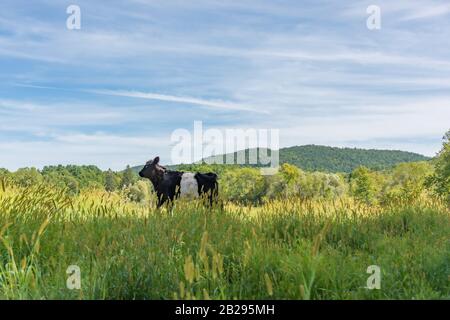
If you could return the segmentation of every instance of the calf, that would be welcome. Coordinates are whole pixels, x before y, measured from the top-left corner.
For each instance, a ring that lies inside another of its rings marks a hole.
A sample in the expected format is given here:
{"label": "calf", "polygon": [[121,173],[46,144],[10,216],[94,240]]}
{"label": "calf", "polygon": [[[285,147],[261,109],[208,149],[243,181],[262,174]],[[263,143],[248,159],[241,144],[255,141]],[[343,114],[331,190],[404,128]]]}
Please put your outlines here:
{"label": "calf", "polygon": [[193,198],[197,198],[206,196],[211,206],[218,196],[218,188],[217,175],[214,173],[195,173],[174,171],[168,170],[159,164],[160,158],[157,157],[153,160],[148,161],[144,167],[139,173],[140,177],[147,178],[151,181],[158,198],[157,207],[161,207],[167,200],[171,202],[176,198],[180,197]]}

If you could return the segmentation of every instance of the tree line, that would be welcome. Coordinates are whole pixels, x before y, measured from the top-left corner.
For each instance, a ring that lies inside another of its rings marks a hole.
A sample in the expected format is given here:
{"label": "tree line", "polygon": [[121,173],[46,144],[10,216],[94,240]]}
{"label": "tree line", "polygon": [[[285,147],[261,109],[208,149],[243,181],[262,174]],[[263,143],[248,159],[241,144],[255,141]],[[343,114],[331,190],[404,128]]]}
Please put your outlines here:
{"label": "tree line", "polygon": [[[182,171],[214,172],[219,175],[220,192],[224,199],[245,204],[259,204],[269,200],[296,197],[304,199],[334,199],[346,196],[350,196],[361,202],[369,204],[387,204],[400,201],[407,202],[415,201],[424,196],[434,196],[444,198],[450,205],[450,130],[445,134],[442,148],[436,157],[429,161],[408,162],[396,164],[393,168],[378,170],[364,166],[359,166],[350,172],[334,173],[316,171],[310,172],[288,163],[282,164],[278,173],[272,176],[261,176],[259,168],[228,165],[212,165],[204,164],[181,165],[176,168]],[[59,166],[47,166],[40,170],[33,168],[24,168],[12,173],[5,169],[0,169],[0,179],[24,188],[43,183],[67,190],[68,194],[75,195],[86,189],[100,189],[110,192],[119,192],[131,201],[142,202],[149,199],[152,189],[148,181],[139,178],[135,170],[129,166],[123,171],[117,173],[111,170],[103,171],[95,166],[57,165]]]}

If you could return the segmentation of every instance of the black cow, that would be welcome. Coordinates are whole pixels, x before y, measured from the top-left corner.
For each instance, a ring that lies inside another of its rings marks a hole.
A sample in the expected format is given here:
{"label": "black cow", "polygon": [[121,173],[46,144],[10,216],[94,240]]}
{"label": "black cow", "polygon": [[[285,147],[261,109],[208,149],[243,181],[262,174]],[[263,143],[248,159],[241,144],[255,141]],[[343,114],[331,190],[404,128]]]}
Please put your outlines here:
{"label": "black cow", "polygon": [[139,173],[140,177],[147,178],[151,181],[158,198],[157,207],[161,207],[168,199],[171,203],[176,198],[180,197],[196,198],[204,196],[209,200],[209,204],[211,205],[218,199],[218,188],[217,175],[214,173],[195,173],[174,171],[168,170],[159,164],[160,158],[158,156],[153,160],[148,161],[144,167]]}

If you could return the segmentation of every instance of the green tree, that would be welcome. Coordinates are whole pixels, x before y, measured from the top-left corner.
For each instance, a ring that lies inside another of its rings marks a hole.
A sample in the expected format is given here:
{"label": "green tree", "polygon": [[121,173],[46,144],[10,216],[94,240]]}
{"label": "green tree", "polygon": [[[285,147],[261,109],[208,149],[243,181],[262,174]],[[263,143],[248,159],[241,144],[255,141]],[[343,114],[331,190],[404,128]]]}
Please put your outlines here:
{"label": "green tree", "polygon": [[79,183],[74,177],[70,176],[67,176],[63,178],[63,183],[67,191],[70,195],[75,195],[79,193],[80,191]]}
{"label": "green tree", "polygon": [[270,176],[267,177],[267,188],[265,196],[264,195],[265,200],[276,199],[286,197],[288,193],[288,186],[286,182],[283,178],[281,174],[277,173],[277,174]]}
{"label": "green tree", "polygon": [[6,169],[2,168],[0,168],[0,179],[6,179],[10,176],[10,172]]}
{"label": "green tree", "polygon": [[9,182],[11,175],[11,173],[6,169],[0,168],[0,188],[5,187],[8,182]]}
{"label": "green tree", "polygon": [[320,172],[315,172],[311,173],[306,173],[301,176],[297,188],[299,196],[304,199],[323,198],[335,198],[344,195],[347,189],[346,184],[342,176],[337,174],[331,174]]}
{"label": "green tree", "polygon": [[376,182],[374,178],[373,174],[371,170],[363,166],[361,166],[354,170],[351,174],[351,187],[353,196],[358,200],[368,203],[372,203],[375,201],[376,191]]}
{"label": "green tree", "polygon": [[280,172],[281,175],[284,179],[288,185],[293,185],[298,182],[299,177],[300,179],[301,172],[299,168],[293,165],[286,163],[285,163],[281,165]]}
{"label": "green tree", "polygon": [[266,199],[285,198],[296,195],[297,194],[299,178],[303,173],[300,169],[295,166],[286,163],[282,164],[278,173],[272,176],[267,177],[267,182]]}
{"label": "green tree", "polygon": [[150,184],[143,180],[140,180],[135,183],[124,188],[122,192],[130,201],[137,202],[142,202],[148,199],[151,193],[150,190]]}
{"label": "green tree", "polygon": [[22,168],[18,170],[13,174],[13,181],[18,185],[22,187],[29,187],[40,183],[43,182],[43,178],[40,172],[35,168]]}
{"label": "green tree", "polygon": [[122,180],[121,178],[120,186],[121,188],[125,188],[132,185],[136,182],[137,178],[136,175],[129,165],[128,164],[125,170],[122,175]]}
{"label": "green tree", "polygon": [[105,174],[105,190],[109,192],[112,192],[116,190],[117,188],[117,183],[116,178],[114,173],[110,168]]}
{"label": "green tree", "polygon": [[[65,187],[64,183],[69,183],[75,187],[74,180],[76,181],[77,188],[83,189],[88,188],[96,188],[103,187],[104,183],[104,175],[102,171],[95,166],[85,166],[69,165],[65,166],[60,165],[56,166],[47,166],[43,168],[42,173],[46,181],[58,186]],[[75,190],[71,187],[72,191]]]}
{"label": "green tree", "polygon": [[259,203],[264,195],[266,188],[265,179],[261,174],[259,169],[249,168],[237,168],[237,169],[226,171],[222,176],[220,182],[222,186],[221,189],[228,200],[237,201],[244,203]]}
{"label": "green tree", "polygon": [[387,178],[387,183],[383,186],[382,197],[382,202],[388,202],[398,200],[402,200],[409,203],[418,199],[425,190],[425,183],[427,178],[433,174],[433,168],[429,162],[413,162],[411,163],[403,163],[396,165]]}
{"label": "green tree", "polygon": [[432,188],[435,193],[447,199],[447,200],[450,205],[450,130],[446,132],[443,138],[443,144],[442,148],[434,161],[435,169],[435,174],[430,177],[427,181],[427,185]]}
{"label": "green tree", "polygon": [[268,183],[266,197],[269,199],[280,198],[300,197],[304,199],[323,198],[331,199],[344,195],[347,189],[346,183],[343,176],[338,174],[331,174],[320,172],[312,172],[314,173],[305,172],[295,166],[286,163],[281,166],[278,174],[268,178]]}

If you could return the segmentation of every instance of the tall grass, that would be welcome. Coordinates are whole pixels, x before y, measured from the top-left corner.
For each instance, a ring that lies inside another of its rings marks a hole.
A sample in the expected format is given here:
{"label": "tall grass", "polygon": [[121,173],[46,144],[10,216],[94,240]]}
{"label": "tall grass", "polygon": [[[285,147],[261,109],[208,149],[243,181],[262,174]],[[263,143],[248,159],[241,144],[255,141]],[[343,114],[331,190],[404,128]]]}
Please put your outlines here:
{"label": "tall grass", "polygon": [[[73,197],[66,196],[64,192],[50,189],[42,185],[24,189],[1,185],[0,194],[0,299],[280,299],[450,299],[450,214],[444,203],[435,200],[387,208],[361,205],[350,199],[331,201],[302,201],[297,199],[270,202],[260,207],[247,207],[229,204],[222,208],[209,209],[198,203],[177,202],[172,212],[158,211],[152,206],[131,203],[114,194],[92,192]],[[379,265],[382,271],[381,290],[365,289],[367,277],[366,269],[370,265]],[[66,286],[66,270],[69,265],[78,265],[81,269],[81,290],[69,290]]]}

